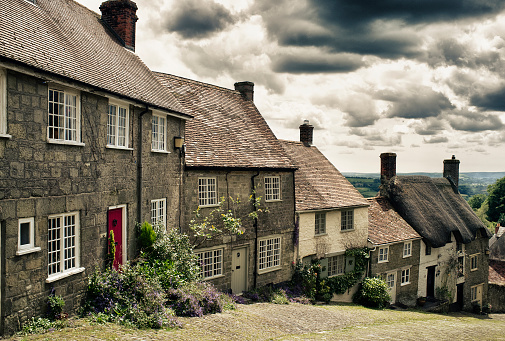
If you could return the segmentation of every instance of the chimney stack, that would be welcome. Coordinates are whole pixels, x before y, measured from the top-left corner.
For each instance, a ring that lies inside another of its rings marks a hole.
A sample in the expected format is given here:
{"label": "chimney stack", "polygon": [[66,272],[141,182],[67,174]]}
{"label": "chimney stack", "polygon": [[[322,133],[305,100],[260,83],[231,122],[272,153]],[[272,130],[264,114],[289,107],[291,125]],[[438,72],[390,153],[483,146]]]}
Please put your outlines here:
{"label": "chimney stack", "polygon": [[458,189],[459,177],[459,165],[460,161],[456,159],[454,155],[453,154],[452,159],[448,159],[443,161],[444,165],[443,173],[443,177],[451,180],[457,190]]}
{"label": "chimney stack", "polygon": [[107,0],[101,4],[100,9],[102,13],[102,21],[105,22],[122,41],[127,48],[135,52],[135,40],[136,22],[139,18],[136,16],[137,6],[132,0]]}
{"label": "chimney stack", "polygon": [[382,153],[380,154],[381,162],[381,185],[386,185],[392,177],[396,176],[396,153]]}
{"label": "chimney stack", "polygon": [[299,126],[300,132],[300,142],[302,142],[306,147],[310,147],[313,143],[313,131],[314,127],[313,126],[309,124],[309,120],[304,120],[303,124]]}
{"label": "chimney stack", "polygon": [[235,90],[241,93],[243,97],[248,100],[253,101],[254,91],[254,82],[244,81],[242,82],[237,82],[234,84]]}

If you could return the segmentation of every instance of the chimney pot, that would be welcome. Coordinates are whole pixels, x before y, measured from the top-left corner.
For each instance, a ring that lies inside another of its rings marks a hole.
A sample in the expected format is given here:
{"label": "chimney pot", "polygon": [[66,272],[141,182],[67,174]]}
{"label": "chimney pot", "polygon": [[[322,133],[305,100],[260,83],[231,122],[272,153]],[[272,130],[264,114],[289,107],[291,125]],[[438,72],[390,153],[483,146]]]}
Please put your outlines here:
{"label": "chimney pot", "polygon": [[100,9],[102,13],[102,21],[106,23],[122,41],[127,49],[135,50],[135,40],[136,22],[139,18],[136,16],[137,6],[132,0],[107,0],[100,5]]}
{"label": "chimney pot", "polygon": [[396,157],[397,157],[396,153],[393,153],[389,152],[387,153],[382,153],[380,154],[381,162],[381,185],[383,185],[387,184],[392,177],[396,176]]}
{"label": "chimney pot", "polygon": [[459,167],[460,161],[455,158],[454,154],[451,159],[447,159],[443,161],[444,165],[443,173],[443,177],[451,180],[457,190],[458,189],[459,177]]}
{"label": "chimney pot", "polygon": [[300,142],[302,142],[306,147],[310,147],[313,143],[313,131],[314,127],[313,126],[309,124],[309,120],[304,120],[303,124],[299,126],[300,132]]}
{"label": "chimney pot", "polygon": [[244,97],[248,100],[253,101],[254,93],[254,83],[249,81],[245,81],[241,82],[237,82],[234,84],[235,90],[241,93],[243,97]]}

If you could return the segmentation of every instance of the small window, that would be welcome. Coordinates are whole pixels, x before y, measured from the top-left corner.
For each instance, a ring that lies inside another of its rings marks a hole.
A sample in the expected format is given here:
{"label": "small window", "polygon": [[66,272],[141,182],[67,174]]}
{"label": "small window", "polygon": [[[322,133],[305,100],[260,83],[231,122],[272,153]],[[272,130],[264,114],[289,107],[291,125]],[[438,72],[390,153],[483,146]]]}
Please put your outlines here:
{"label": "small window", "polygon": [[326,213],[315,213],[315,233],[316,235],[325,234],[326,232]]}
{"label": "small window", "polygon": [[465,272],[464,265],[464,255],[460,255],[458,258],[458,264],[457,273],[458,277],[464,277]]}
{"label": "small window", "polygon": [[0,136],[6,136],[7,132],[7,82],[6,73],[4,69],[0,68]]}
{"label": "small window", "polygon": [[167,130],[166,125],[167,123],[166,116],[156,115],[158,114],[152,114],[152,151],[167,151],[166,140],[166,132]]}
{"label": "small window", "polygon": [[388,255],[389,247],[387,246],[385,247],[380,247],[378,251],[378,261],[379,263],[383,262],[387,262],[388,260]]}
{"label": "small window", "polygon": [[129,144],[129,114],[128,105],[118,103],[111,101],[108,107],[107,135],[107,145],[110,147],[127,148]]}
{"label": "small window", "polygon": [[201,252],[195,251],[195,254],[198,258],[201,268],[200,275],[201,279],[205,280],[221,276],[223,275],[223,249],[221,248],[219,249],[212,250]]}
{"label": "small window", "polygon": [[35,247],[34,234],[35,227],[34,222],[34,218],[27,218],[19,219],[18,224],[18,247],[16,255],[21,255],[33,252],[39,251],[42,249],[39,247]]}
{"label": "small window", "polygon": [[280,194],[280,177],[278,176],[269,176],[271,177],[266,177],[264,178],[265,186],[265,200],[268,201],[274,201],[279,200],[281,199]]}
{"label": "small window", "polygon": [[345,273],[345,255],[336,255],[338,256],[329,257],[328,260],[328,276],[340,275]]}
{"label": "small window", "polygon": [[346,210],[341,212],[341,230],[343,231],[352,230],[354,229],[353,222],[353,215],[354,211],[352,210]]}
{"label": "small window", "polygon": [[477,301],[477,286],[473,286],[475,287],[471,287],[471,301]]}
{"label": "small window", "polygon": [[386,275],[386,282],[389,289],[391,289],[395,287],[395,273],[389,273],[387,274]]}
{"label": "small window", "polygon": [[412,242],[410,241],[404,243],[403,254],[403,258],[410,257],[412,254]]}
{"label": "small window", "polygon": [[473,271],[478,270],[478,254],[475,254],[470,256],[470,270]]}
{"label": "small window", "polygon": [[411,284],[410,283],[410,268],[402,270],[401,275],[401,285]]}
{"label": "small window", "polygon": [[79,225],[79,216],[77,212],[58,215],[48,216],[48,276],[49,283],[51,278],[59,278],[60,275],[68,273],[71,274],[83,271],[85,269],[79,269],[80,258]]}
{"label": "small window", "polygon": [[217,199],[217,195],[216,178],[199,178],[198,189],[199,206],[201,207],[210,206],[214,206],[218,205]]}
{"label": "small window", "polygon": [[156,225],[165,227],[166,225],[166,198],[161,199],[153,200],[151,202],[151,221],[152,225]]}
{"label": "small window", "polygon": [[270,270],[274,270],[281,267],[281,237],[274,237],[260,240],[258,242],[259,251],[258,268],[260,272],[264,272]]}
{"label": "small window", "polygon": [[80,97],[78,92],[66,89],[65,90],[49,88],[48,113],[48,142],[61,143],[77,144],[81,142],[80,137],[81,124],[80,115]]}
{"label": "small window", "polygon": [[431,255],[432,250],[431,246],[426,244],[425,253],[425,255]]}

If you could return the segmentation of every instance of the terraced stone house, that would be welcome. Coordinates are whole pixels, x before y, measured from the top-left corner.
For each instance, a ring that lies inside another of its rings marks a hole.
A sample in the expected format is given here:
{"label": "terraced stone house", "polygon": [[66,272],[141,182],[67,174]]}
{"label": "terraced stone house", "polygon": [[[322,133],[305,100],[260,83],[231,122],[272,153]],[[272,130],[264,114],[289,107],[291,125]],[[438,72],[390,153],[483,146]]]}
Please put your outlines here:
{"label": "terraced stone house", "polygon": [[[287,154],[297,168],[295,174],[296,216],[299,230],[297,243],[295,247],[294,262],[301,261],[307,265],[314,259],[319,259],[323,268],[322,277],[338,276],[354,270],[354,257],[346,257],[344,252],[348,249],[367,247],[368,211],[369,204],[358,191],[313,144],[313,126],[306,120],[300,127],[300,142],[281,140],[281,144]],[[343,294],[333,296],[332,300],[339,301],[351,301],[357,285]]]}
{"label": "terraced stone house", "polygon": [[396,153],[382,153],[381,158],[381,196],[386,197],[395,210],[422,238],[420,252],[418,297],[434,297],[448,300],[453,310],[473,310],[474,305],[482,306],[487,304],[488,284],[488,241],[491,234],[458,192],[459,172],[459,160],[453,158],[444,161],[443,178],[432,178],[425,176],[396,176]]}
{"label": "terraced stone house", "polygon": [[[238,293],[259,286],[285,281],[291,279],[293,252],[294,213],[295,208],[294,173],[296,168],[284,152],[279,142],[255,106],[253,100],[254,84],[250,82],[235,83],[235,90],[224,88],[167,74],[157,73],[158,79],[180,102],[185,111],[195,117],[186,124],[185,141],[183,188],[182,198],[184,209],[182,217],[182,231],[191,235],[188,225],[195,216],[195,212],[199,207],[201,216],[205,216],[218,207],[221,199],[225,198],[224,209],[233,211],[235,217],[241,218],[244,233],[240,235],[220,235],[199,245],[195,252],[199,255],[202,265],[202,278],[215,284],[218,288]],[[253,205],[254,198],[261,199],[259,208]],[[257,218],[251,218],[249,213],[257,213]],[[268,212],[259,211],[267,208]]]}
{"label": "terraced stone house", "polygon": [[185,121],[191,117],[134,53],[135,41],[136,4],[128,0],[105,1],[101,6],[102,16],[71,0],[0,0],[0,50],[0,274],[0,319],[2,332],[10,334],[30,317],[43,314],[47,297],[52,289],[66,300],[65,311],[72,312],[79,304],[87,281],[86,277],[96,266],[103,267],[108,246],[107,239],[110,230],[114,231],[116,244],[116,266],[134,256],[136,245],[134,222],[146,220],[171,226],[179,224],[182,159],[174,147],[174,137],[184,136]]}

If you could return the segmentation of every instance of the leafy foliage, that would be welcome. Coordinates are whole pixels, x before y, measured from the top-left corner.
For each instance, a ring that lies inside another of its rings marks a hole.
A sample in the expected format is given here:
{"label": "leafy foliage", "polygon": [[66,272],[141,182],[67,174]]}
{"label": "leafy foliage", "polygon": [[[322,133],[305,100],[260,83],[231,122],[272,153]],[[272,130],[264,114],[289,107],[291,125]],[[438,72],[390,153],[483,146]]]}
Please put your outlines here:
{"label": "leafy foliage", "polygon": [[115,238],[113,230],[110,230],[109,233],[108,245],[108,249],[107,260],[108,266],[113,267],[115,258],[116,248]]}
{"label": "leafy foliage", "polygon": [[37,334],[41,334],[52,331],[62,329],[68,326],[67,320],[50,320],[52,319],[38,317],[38,318],[33,317],[23,325],[21,330],[18,334],[22,335]]}
{"label": "leafy foliage", "polygon": [[497,222],[502,214],[505,214],[505,176],[504,178],[499,179],[492,185],[488,186],[488,191],[489,195],[487,201],[489,206],[487,213],[487,219],[494,222]]}
{"label": "leafy foliage", "polygon": [[376,277],[372,278],[368,277],[363,280],[359,289],[356,293],[353,298],[354,301],[367,307],[383,309],[389,305],[390,297],[388,292],[388,288],[386,283],[383,279]]}
{"label": "leafy foliage", "polygon": [[482,205],[486,199],[488,197],[484,194],[477,194],[469,198],[468,202],[470,206],[471,206],[473,210],[478,210]]}
{"label": "leafy foliage", "polygon": [[61,296],[58,296],[54,294],[54,289],[53,289],[48,297],[47,304],[47,316],[50,320],[54,320],[60,318],[62,311],[63,313],[63,308],[65,304],[65,302]]}
{"label": "leafy foliage", "polygon": [[151,224],[147,222],[144,222],[139,226],[138,222],[136,225],[138,232],[139,230],[138,240],[140,249],[145,251],[150,249],[156,240],[157,239],[157,235],[154,230]]}

